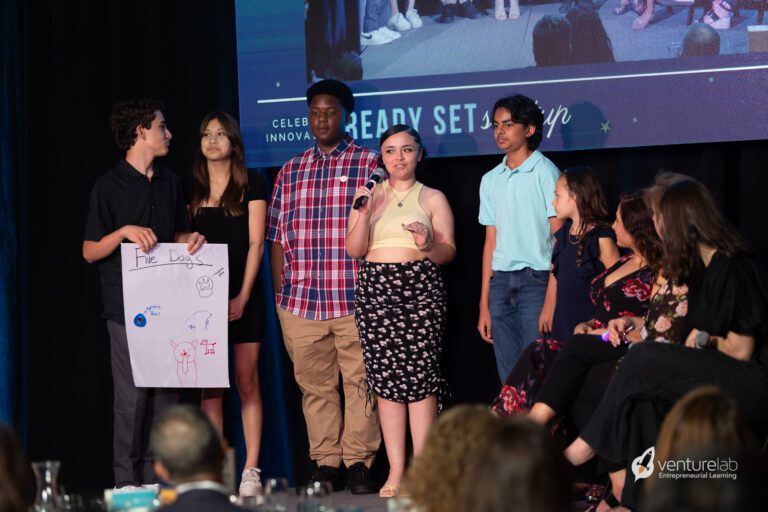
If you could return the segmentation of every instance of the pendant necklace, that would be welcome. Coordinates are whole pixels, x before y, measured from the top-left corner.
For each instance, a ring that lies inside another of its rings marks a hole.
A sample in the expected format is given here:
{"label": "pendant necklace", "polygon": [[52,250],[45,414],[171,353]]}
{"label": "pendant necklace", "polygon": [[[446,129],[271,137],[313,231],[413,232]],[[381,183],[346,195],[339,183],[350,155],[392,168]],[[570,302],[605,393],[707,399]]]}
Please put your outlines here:
{"label": "pendant necklace", "polygon": [[408,191],[402,199],[399,198],[395,192],[394,188],[390,186],[390,190],[397,203],[396,203],[399,208],[403,208],[403,203],[414,189],[416,185],[416,183],[414,183],[414,184]]}

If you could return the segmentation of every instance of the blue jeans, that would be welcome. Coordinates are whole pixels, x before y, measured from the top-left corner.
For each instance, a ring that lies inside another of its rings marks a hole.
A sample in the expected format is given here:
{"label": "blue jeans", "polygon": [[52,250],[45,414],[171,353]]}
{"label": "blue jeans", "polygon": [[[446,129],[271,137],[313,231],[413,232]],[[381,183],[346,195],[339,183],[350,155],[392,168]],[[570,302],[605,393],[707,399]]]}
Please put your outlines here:
{"label": "blue jeans", "polygon": [[491,333],[494,341],[493,345],[497,368],[502,384],[511,372],[525,348],[539,337],[538,321],[544,301],[549,277],[549,271],[526,268],[518,271],[494,271],[490,283],[490,299]]}

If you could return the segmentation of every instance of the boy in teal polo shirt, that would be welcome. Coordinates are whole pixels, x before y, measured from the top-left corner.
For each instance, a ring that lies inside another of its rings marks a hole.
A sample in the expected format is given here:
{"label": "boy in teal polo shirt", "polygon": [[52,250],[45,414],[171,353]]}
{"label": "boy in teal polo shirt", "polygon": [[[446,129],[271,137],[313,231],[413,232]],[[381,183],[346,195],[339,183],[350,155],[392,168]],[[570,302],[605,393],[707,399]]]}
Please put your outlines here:
{"label": "boy in teal polo shirt", "polygon": [[479,222],[487,227],[483,254],[482,281],[478,330],[485,341],[493,344],[498,372],[502,383],[510,373],[523,350],[542,333],[549,332],[555,305],[555,285],[550,286],[550,264],[553,241],[552,235],[563,223],[556,218],[553,205],[555,185],[560,170],[537,149],[542,140],[543,114],[533,100],[520,94],[498,100],[493,107],[493,129],[496,143],[506,154],[501,163],[483,176],[480,188],[480,203]]}

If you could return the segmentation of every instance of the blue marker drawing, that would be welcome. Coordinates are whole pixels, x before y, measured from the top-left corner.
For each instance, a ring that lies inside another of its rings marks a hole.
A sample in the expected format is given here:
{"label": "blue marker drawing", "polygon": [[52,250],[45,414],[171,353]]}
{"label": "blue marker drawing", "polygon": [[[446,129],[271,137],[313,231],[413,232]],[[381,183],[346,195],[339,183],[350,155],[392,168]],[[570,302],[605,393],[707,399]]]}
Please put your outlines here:
{"label": "blue marker drawing", "polygon": [[134,318],[134,325],[135,325],[140,328],[144,327],[147,323],[146,318],[143,314],[139,313]]}

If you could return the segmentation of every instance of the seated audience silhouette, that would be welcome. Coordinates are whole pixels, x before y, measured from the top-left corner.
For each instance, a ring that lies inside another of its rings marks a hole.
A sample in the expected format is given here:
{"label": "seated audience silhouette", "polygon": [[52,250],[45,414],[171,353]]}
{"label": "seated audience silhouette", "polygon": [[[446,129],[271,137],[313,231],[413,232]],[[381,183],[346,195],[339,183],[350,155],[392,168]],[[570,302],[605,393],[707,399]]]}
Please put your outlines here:
{"label": "seated audience silhouette", "polygon": [[489,437],[501,427],[500,420],[484,407],[479,405],[457,405],[441,415],[431,429],[419,456],[414,459],[401,485],[401,491],[412,498],[415,505],[425,512],[464,512],[463,502],[469,483],[469,473],[467,469],[477,454],[479,447],[483,445]]}
{"label": "seated audience silhouette", "polygon": [[221,485],[224,454],[218,434],[206,416],[197,408],[186,405],[170,407],[158,419],[152,430],[151,437],[151,448],[156,458],[154,471],[164,480],[176,486],[177,498],[175,503],[163,509],[169,512],[184,512],[209,511],[236,512],[243,510],[230,503],[228,490]]}
{"label": "seated audience silhouette", "polygon": [[534,59],[537,67],[564,65],[571,63],[571,26],[568,20],[559,15],[545,15],[542,19],[538,21],[534,27],[532,35]]}
{"label": "seated audience silhouette", "polygon": [[503,418],[501,427],[486,437],[472,464],[467,469],[466,473],[469,483],[462,510],[471,510],[475,512],[506,512],[512,510],[527,510],[541,512],[563,512],[571,509],[571,485],[565,463],[555,442],[546,430],[526,418],[518,416]]}
{"label": "seated audience silhouette", "polygon": [[614,63],[615,59],[611,42],[596,9],[590,4],[577,4],[567,11],[566,18],[571,26],[571,63],[576,64],[609,63]]}
{"label": "seated audience silhouette", "polygon": [[736,402],[715,386],[702,386],[687,393],[672,408],[662,424],[656,443],[655,460],[663,462],[690,459],[694,461],[722,460],[735,461],[739,465],[729,464],[729,469],[736,469],[736,478],[674,479],[659,476],[659,471],[655,471],[647,481],[645,509],[652,511],[681,510],[685,509],[702,511],[729,510],[758,510],[760,503],[766,503],[766,492],[758,474],[765,474],[765,460],[760,466],[753,457],[746,455],[760,453],[753,432],[741,413]]}
{"label": "seated audience silhouette", "polygon": [[720,37],[717,31],[709,25],[702,23],[696,23],[689,28],[683,40],[682,57],[707,56],[720,55]]}
{"label": "seated audience silhouette", "polygon": [[22,451],[18,438],[9,427],[0,422],[0,512],[25,512],[29,510],[35,499],[35,485],[31,468]]}

